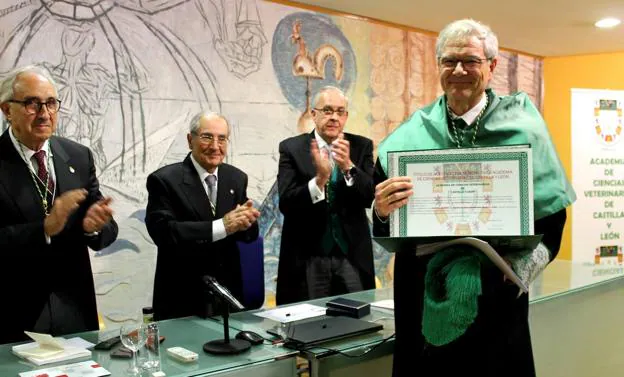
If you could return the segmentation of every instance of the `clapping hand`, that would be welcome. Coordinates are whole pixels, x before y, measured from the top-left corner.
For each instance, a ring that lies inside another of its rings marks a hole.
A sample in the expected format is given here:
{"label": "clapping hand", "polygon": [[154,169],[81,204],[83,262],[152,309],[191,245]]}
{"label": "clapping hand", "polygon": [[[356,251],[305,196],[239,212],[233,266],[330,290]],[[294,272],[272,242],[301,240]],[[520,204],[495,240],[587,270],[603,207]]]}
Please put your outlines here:
{"label": "clapping hand", "polygon": [[83,221],[83,229],[85,233],[91,233],[100,231],[112,218],[113,214],[113,211],[109,205],[112,201],[112,197],[106,197],[91,205],[88,210]]}
{"label": "clapping hand", "polygon": [[327,150],[324,149],[320,150],[317,143],[315,139],[312,139],[310,148],[311,152],[312,161],[314,166],[316,170],[316,183],[318,187],[324,187],[330,177],[331,173],[331,161],[329,156]]}
{"label": "clapping hand", "polygon": [[257,209],[253,207],[253,202],[249,199],[244,204],[235,206],[237,207],[229,212],[223,217],[223,221],[227,234],[229,235],[239,231],[243,231],[249,229],[257,220],[261,213]]}
{"label": "clapping hand", "polygon": [[54,236],[61,232],[64,228],[70,215],[74,212],[87,197],[87,191],[83,189],[76,189],[65,192],[55,199],[49,215],[44,219],[44,231],[47,236],[50,237]]}
{"label": "clapping hand", "polygon": [[331,145],[331,149],[335,163],[336,163],[342,172],[346,171],[351,168],[353,164],[350,158],[350,144],[348,140],[344,139],[344,133],[341,133],[338,138],[333,141]]}

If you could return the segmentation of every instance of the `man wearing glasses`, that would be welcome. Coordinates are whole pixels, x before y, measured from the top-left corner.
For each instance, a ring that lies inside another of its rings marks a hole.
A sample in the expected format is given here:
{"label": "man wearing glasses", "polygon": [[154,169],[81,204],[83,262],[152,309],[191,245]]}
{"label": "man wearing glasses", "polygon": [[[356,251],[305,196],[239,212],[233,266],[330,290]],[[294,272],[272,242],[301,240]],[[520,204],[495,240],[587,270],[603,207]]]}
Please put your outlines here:
{"label": "man wearing glasses", "polygon": [[[576,198],[557,155],[543,118],[525,93],[516,93],[506,96],[498,96],[488,87],[497,65],[498,39],[490,28],[474,20],[458,20],[442,29],[437,39],[436,48],[440,83],[445,93],[429,105],[417,111],[380,144],[375,172],[376,189],[374,205],[374,234],[381,237],[389,234],[388,218],[390,213],[406,205],[416,183],[409,177],[394,177],[387,179],[387,151],[399,151],[502,146],[507,145],[530,144],[533,156],[533,195],[535,219],[534,226],[535,234],[543,234],[542,242],[524,258],[506,258],[516,273],[531,281],[558,253],[566,217],[566,209]],[[535,374],[528,320],[528,294],[518,295],[518,288],[504,279],[502,273],[492,264],[477,260],[478,256],[469,246],[446,248],[433,257],[418,257],[413,253],[397,253],[395,264],[394,289],[396,336],[393,371],[393,377],[417,375],[430,376],[476,375],[481,376],[531,377]],[[473,271],[460,259],[478,265]],[[438,262],[438,255],[448,259]]]}
{"label": "man wearing glasses", "polygon": [[53,136],[57,126],[60,103],[54,81],[46,70],[33,66],[27,66],[12,71],[0,84],[0,107],[10,127],[0,136],[0,248],[0,283],[3,309],[0,313],[0,344],[25,339],[24,330],[60,335],[99,329],[93,279],[88,249],[99,250],[111,244],[117,238],[118,228],[112,216],[111,199],[101,195],[91,151],[86,147],[64,138]]}
{"label": "man wearing glasses", "polygon": [[280,157],[278,173],[279,207],[284,216],[278,272],[276,300],[278,304],[283,304],[374,288],[374,270],[369,223],[365,211],[372,203],[374,192],[372,176],[373,166],[373,147],[371,139],[343,132],[348,116],[347,99],[340,89],[333,87],[324,87],[314,96],[312,113],[316,127],[311,133],[299,135],[282,141],[279,146]]}
{"label": "man wearing glasses", "polygon": [[258,223],[259,212],[247,196],[248,177],[244,172],[233,166],[223,162],[227,152],[230,129],[228,122],[222,115],[210,112],[201,112],[192,118],[187,139],[191,151],[183,161],[163,167],[149,175],[147,179],[148,201],[146,215],[146,227],[158,250],[153,296],[154,317],[158,320],[194,315],[207,316],[218,314],[213,306],[207,307],[202,276],[209,275],[228,288],[237,299],[242,300],[242,284],[239,254],[236,241],[250,242],[258,237]]}

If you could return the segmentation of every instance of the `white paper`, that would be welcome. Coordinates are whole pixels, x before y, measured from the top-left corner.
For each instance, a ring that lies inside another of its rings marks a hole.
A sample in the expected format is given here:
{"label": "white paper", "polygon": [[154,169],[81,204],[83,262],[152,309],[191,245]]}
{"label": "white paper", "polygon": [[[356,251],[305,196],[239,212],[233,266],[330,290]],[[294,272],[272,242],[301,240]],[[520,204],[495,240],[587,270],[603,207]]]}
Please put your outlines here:
{"label": "white paper", "polygon": [[32,377],[45,376],[54,377],[58,376],[77,377],[98,377],[111,375],[111,373],[93,360],[51,367],[42,369],[19,373],[19,377]]}
{"label": "white paper", "polygon": [[514,283],[524,292],[528,293],[528,287],[513,270],[509,264],[505,261],[491,245],[484,241],[473,237],[464,237],[448,241],[419,245],[416,249],[416,255],[421,256],[431,254],[450,246],[454,245],[463,244],[469,245],[481,251]]}
{"label": "white paper", "polygon": [[27,335],[42,347],[57,350],[62,350],[68,347],[83,348],[87,349],[95,346],[95,344],[85,340],[85,339],[78,337],[67,339],[61,337],[55,338],[48,334],[38,333],[25,331],[23,332]]}
{"label": "white paper", "polygon": [[78,337],[75,337],[65,340],[64,345],[66,347],[72,347],[88,349],[93,347],[96,345],[82,338]]}
{"label": "white paper", "polygon": [[309,304],[299,304],[291,306],[254,313],[255,315],[283,323],[287,323],[309,318],[325,315],[327,308]]}
{"label": "white paper", "polygon": [[36,365],[41,365],[91,356],[91,351],[85,348],[93,346],[93,344],[77,337],[67,340],[61,337],[54,338],[47,334],[32,333],[24,332],[30,337],[38,341],[17,345],[12,347],[12,352],[16,355],[23,358]]}
{"label": "white paper", "polygon": [[24,331],[24,333],[32,339],[42,347],[59,350],[63,350],[63,345],[55,338],[48,334],[39,333]]}

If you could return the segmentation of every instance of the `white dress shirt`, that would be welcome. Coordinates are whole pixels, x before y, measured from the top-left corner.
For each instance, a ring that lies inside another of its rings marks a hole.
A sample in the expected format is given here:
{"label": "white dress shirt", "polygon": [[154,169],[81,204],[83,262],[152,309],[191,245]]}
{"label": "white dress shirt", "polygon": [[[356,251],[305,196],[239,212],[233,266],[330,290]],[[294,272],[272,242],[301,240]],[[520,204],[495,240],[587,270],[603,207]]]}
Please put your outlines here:
{"label": "white dress shirt", "polygon": [[451,111],[450,112],[451,118],[455,119],[459,118],[465,121],[467,125],[471,125],[479,114],[487,104],[487,95],[488,94],[484,93],[480,101],[472,108],[462,115],[458,116]]}
{"label": "white dress shirt", "polygon": [[[223,218],[219,219],[213,220],[212,231],[212,238],[213,242],[218,241],[227,237],[227,233],[224,225]],[[201,182],[206,194],[206,197],[209,198],[209,188],[206,182],[206,178],[211,174],[198,163],[191,153],[191,160],[199,176]],[[219,179],[218,178],[218,166],[213,173],[217,179],[215,183],[215,190],[218,190]],[[216,206],[216,202],[212,204]]]}

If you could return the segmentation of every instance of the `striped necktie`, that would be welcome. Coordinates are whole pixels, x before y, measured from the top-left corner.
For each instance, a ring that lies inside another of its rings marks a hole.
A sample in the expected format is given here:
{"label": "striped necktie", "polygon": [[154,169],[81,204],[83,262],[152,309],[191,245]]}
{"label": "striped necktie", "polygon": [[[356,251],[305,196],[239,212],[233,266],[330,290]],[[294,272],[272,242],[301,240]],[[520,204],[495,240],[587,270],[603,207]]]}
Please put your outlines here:
{"label": "striped necktie", "polygon": [[213,174],[209,174],[205,179],[208,187],[209,193],[210,206],[211,206],[212,213],[214,216],[216,211],[217,189],[216,184],[217,180],[216,176]]}

